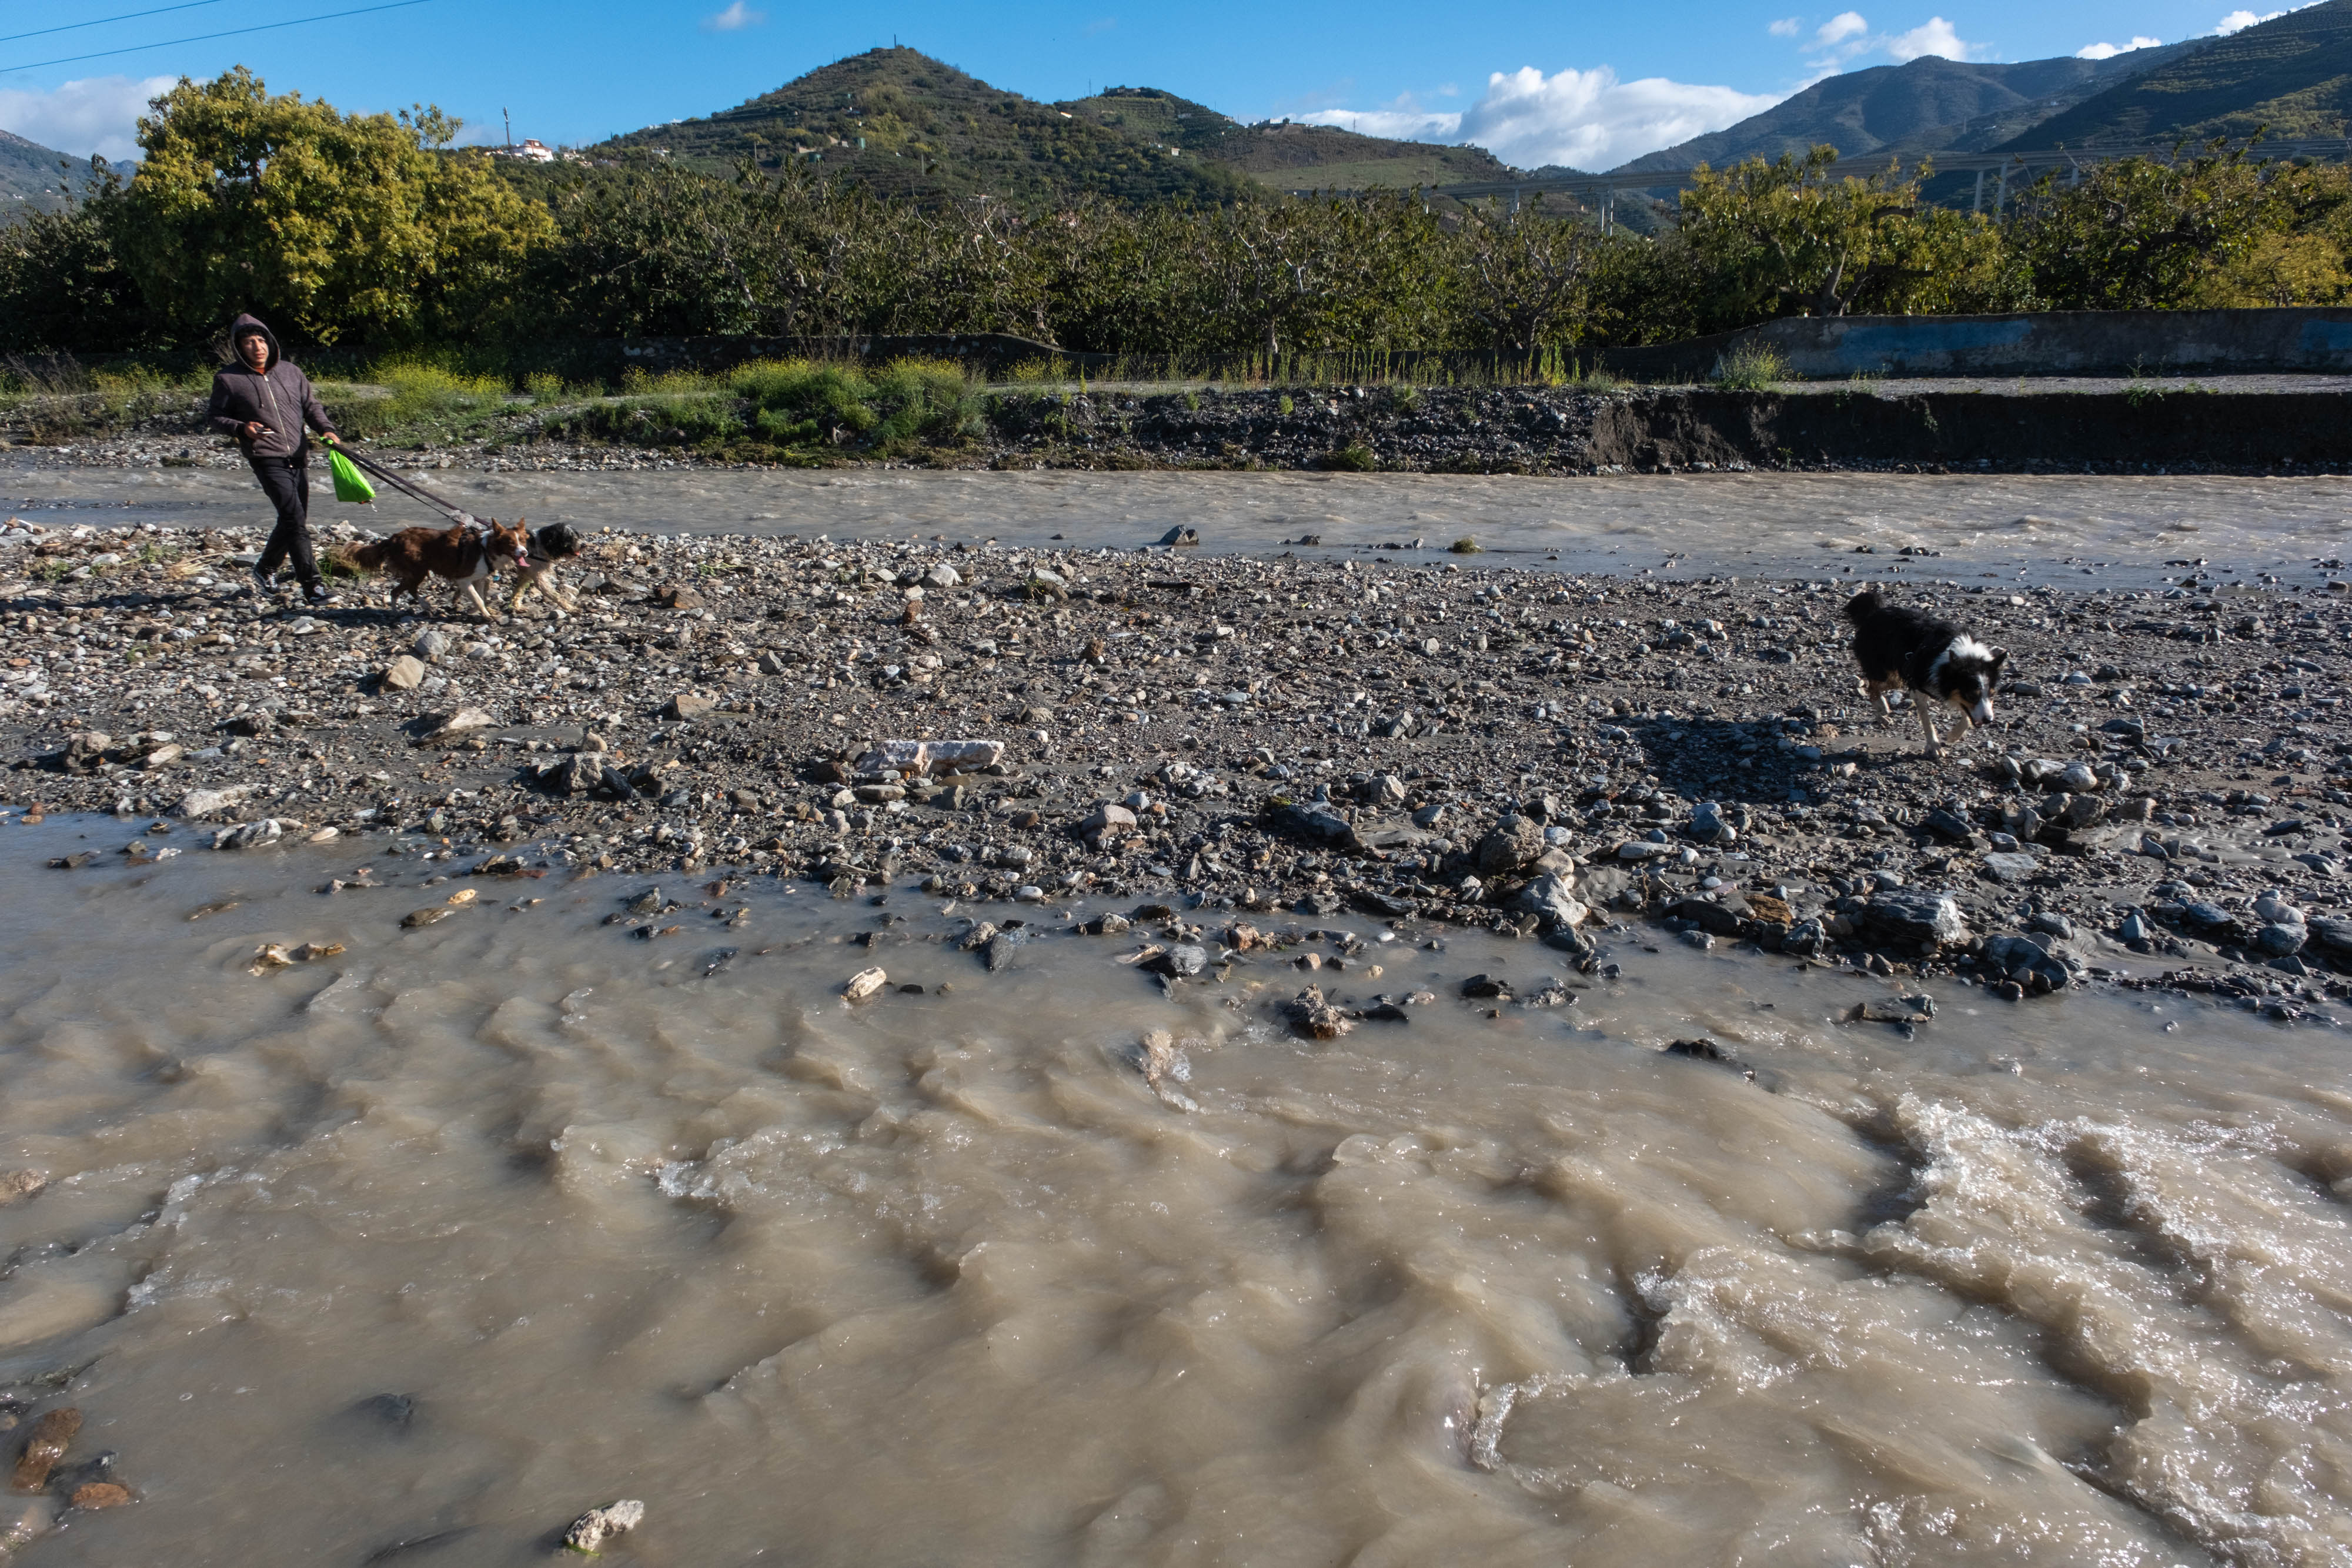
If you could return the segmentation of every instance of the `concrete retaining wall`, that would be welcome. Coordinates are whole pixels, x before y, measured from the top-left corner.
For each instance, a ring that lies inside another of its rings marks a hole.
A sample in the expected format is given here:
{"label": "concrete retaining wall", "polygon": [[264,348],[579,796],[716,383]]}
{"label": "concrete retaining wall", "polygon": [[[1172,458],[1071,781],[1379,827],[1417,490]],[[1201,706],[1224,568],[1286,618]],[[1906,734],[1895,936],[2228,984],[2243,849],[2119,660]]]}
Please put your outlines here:
{"label": "concrete retaining wall", "polygon": [[2257,309],[2023,313],[2000,316],[1789,318],[1737,331],[1669,344],[1599,350],[1598,358],[1612,372],[1643,381],[1705,381],[1720,360],[1745,342],[1768,346],[1786,359],[1794,376],[1843,380],[1856,374],[1925,377],[2102,376],[2352,372],[2352,308],[2284,308]]}

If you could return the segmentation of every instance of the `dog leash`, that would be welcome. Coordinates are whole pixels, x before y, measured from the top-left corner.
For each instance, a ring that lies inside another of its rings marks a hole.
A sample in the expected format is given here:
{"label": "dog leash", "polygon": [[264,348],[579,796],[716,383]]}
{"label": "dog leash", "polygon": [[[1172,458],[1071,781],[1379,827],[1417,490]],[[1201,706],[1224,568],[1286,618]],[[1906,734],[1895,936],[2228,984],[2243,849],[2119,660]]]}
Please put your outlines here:
{"label": "dog leash", "polygon": [[339,442],[335,448],[358,467],[433,509],[449,517],[460,527],[479,528],[479,521],[463,508],[404,478],[390,469],[357,451],[347,443]]}
{"label": "dog leash", "polygon": [[[465,509],[400,476],[389,469],[339,441],[336,449],[357,466],[423,504],[448,517],[459,527],[469,530],[483,549],[485,556],[488,555],[488,531],[480,521]],[[527,562],[526,546],[518,546],[513,552],[519,565]]]}

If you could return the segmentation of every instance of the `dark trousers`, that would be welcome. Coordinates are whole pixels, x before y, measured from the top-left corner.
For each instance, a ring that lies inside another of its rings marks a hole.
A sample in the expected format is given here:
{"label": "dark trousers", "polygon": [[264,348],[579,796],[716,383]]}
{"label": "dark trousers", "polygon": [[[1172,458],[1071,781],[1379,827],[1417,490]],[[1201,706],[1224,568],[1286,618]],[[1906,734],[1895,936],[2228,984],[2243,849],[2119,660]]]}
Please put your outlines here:
{"label": "dark trousers", "polygon": [[320,580],[307,525],[309,482],[306,457],[252,455],[248,461],[278,517],[257,563],[261,571],[274,574],[289,558],[298,580],[306,585]]}

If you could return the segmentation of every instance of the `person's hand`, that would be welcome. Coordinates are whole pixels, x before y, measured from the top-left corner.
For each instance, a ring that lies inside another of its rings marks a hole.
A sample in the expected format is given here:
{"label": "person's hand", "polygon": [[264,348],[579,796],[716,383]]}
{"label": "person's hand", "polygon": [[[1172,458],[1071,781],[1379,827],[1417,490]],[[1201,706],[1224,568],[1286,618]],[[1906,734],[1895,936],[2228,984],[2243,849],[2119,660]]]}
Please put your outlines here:
{"label": "person's hand", "polygon": [[268,433],[269,427],[258,421],[249,421],[243,426],[242,433],[247,439],[256,439]]}
{"label": "person's hand", "polygon": [[336,434],[331,431],[322,434],[320,438],[325,444],[330,446],[335,446],[339,444],[339,438]]}

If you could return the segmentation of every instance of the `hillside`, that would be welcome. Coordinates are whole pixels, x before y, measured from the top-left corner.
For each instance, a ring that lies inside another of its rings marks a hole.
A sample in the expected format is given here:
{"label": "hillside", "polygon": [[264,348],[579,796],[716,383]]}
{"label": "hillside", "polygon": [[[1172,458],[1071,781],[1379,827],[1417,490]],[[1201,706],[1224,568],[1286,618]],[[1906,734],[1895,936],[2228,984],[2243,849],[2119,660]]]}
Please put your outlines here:
{"label": "hillside", "polygon": [[[1124,99],[1088,100],[1121,104],[1115,124],[1006,92],[908,47],[878,48],[833,63],[733,109],[616,137],[598,151],[641,149],[709,165],[731,165],[747,157],[770,169],[798,156],[833,177],[861,181],[884,193],[928,198],[986,195],[1020,201],[1055,200],[1089,193],[1132,204],[1181,198],[1205,202],[1228,202],[1245,188],[1238,175],[1195,154],[1147,122],[1163,112]],[[1171,126],[1177,112],[1211,112],[1158,94]]]}
{"label": "hillside", "polygon": [[0,130],[0,224],[17,212],[29,209],[52,210],[61,204],[67,173],[59,168],[61,162],[69,165],[77,180],[87,172],[88,162],[44,146],[7,131]]}
{"label": "hillside", "polygon": [[2326,0],[2322,4],[2245,28],[2071,107],[2018,140],[2018,145],[2075,147],[2247,136],[2265,125],[2273,137],[2291,139],[2344,135],[2352,125],[2352,0]]}
{"label": "hillside", "polygon": [[1131,204],[1176,199],[1221,204],[1262,189],[1399,187],[1501,177],[1508,168],[1482,149],[1388,141],[1330,128],[1282,123],[1244,125],[1203,105],[1150,88],[1113,88],[1093,96],[1048,105],[1003,90],[909,48],[879,48],[831,64],[731,110],[617,136],[597,151],[655,153],[716,169],[750,158],[770,169],[797,156],[832,176],[862,181],[885,193],[929,198],[986,194],[1016,201],[1057,200],[1088,193]]}
{"label": "hillside", "polygon": [[1771,159],[1828,142],[1848,160],[1870,153],[1916,155],[1941,151],[1980,152],[2032,131],[2035,146],[2051,117],[2199,50],[2194,44],[2144,49],[2097,61],[2063,57],[2011,64],[1965,63],[1933,57],[1826,78],[1765,111],[1728,128],[1629,162],[1623,172],[1684,169],[1703,162],[1718,168],[1756,157]]}

